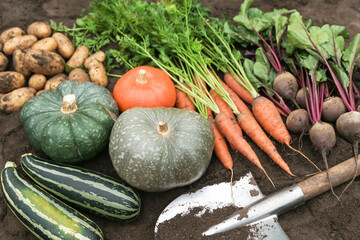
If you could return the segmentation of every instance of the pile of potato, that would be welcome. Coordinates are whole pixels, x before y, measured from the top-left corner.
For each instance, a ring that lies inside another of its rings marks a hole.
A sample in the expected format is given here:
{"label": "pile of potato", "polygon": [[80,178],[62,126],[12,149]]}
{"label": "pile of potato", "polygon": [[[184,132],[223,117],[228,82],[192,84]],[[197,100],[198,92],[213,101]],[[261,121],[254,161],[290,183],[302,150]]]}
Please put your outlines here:
{"label": "pile of potato", "polygon": [[6,30],[0,34],[0,111],[9,113],[20,110],[28,99],[45,91],[54,90],[62,82],[68,80],[81,82],[90,81],[105,88],[108,84],[108,80],[104,66],[105,56],[104,52],[100,51],[89,56],[89,49],[85,46],[80,46],[75,49],[71,41],[62,33],[53,33],[49,24],[45,22],[35,22],[29,25],[26,32],[17,26]]}

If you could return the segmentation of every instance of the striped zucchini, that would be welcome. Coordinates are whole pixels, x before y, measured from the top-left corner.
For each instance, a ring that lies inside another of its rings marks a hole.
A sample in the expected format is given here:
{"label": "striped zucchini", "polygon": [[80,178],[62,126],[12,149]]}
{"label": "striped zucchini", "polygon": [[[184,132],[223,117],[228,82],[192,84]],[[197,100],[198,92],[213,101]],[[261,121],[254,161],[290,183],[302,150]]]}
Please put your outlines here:
{"label": "striped zucchini", "polygon": [[9,207],[15,215],[37,238],[42,239],[56,240],[65,239],[79,239],[88,240],[103,239],[102,231],[96,224],[77,211],[51,195],[33,183],[26,181],[23,177],[19,175],[15,162],[7,162],[1,174],[1,183],[4,196]]}
{"label": "striped zucchini", "polygon": [[78,167],[61,163],[48,161],[40,158],[32,154],[24,154],[21,159],[21,165],[24,172],[40,186],[75,208],[80,209],[115,220],[124,221],[129,221],[134,219],[139,215],[140,209],[140,198],[137,192],[131,187],[126,184],[108,176],[93,171]]}

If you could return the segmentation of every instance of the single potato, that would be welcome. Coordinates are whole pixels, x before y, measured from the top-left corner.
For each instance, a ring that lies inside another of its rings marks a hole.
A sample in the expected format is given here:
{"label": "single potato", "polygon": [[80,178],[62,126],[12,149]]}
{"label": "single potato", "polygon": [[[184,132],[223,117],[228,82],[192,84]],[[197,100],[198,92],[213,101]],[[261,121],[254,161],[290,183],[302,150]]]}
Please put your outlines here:
{"label": "single potato", "polygon": [[18,36],[21,36],[25,34],[25,31],[18,27],[12,27],[14,28],[10,28],[4,31],[0,34],[0,43],[3,44],[8,40]]}
{"label": "single potato", "polygon": [[3,45],[0,41],[0,52],[1,52],[3,48]]}
{"label": "single potato", "polygon": [[45,85],[45,84],[47,80],[46,76],[42,74],[34,74],[29,78],[28,85],[28,86],[33,88],[38,91],[44,89]]}
{"label": "single potato", "polygon": [[87,64],[88,68],[87,68],[88,70],[91,82],[95,83],[95,84],[100,86],[107,87],[108,83],[108,79],[105,68],[104,68],[103,64],[98,61],[94,59],[94,60],[90,62]]}
{"label": "single potato", "polygon": [[75,68],[69,73],[68,78],[69,81],[86,82],[89,82],[90,80],[89,76],[83,69],[79,68]]}
{"label": "single potato", "polygon": [[32,88],[28,87],[23,87],[14,90],[0,97],[0,111],[7,113],[16,112],[14,111],[19,111],[29,99],[35,96],[35,94],[36,90]]}
{"label": "single potato", "polygon": [[58,46],[58,45],[55,39],[51,37],[47,37],[42,39],[41,39],[34,44],[31,48],[34,49],[40,49],[49,51],[54,52],[55,52]]}
{"label": "single potato", "polygon": [[37,96],[44,92],[46,92],[50,90],[46,90],[42,89],[44,90],[40,90],[36,92],[35,96]]}
{"label": "single potato", "polygon": [[25,76],[23,74],[13,71],[6,71],[4,72],[0,72],[0,93],[8,93],[14,90],[15,89],[25,86],[26,82]]}
{"label": "single potato", "polygon": [[38,39],[33,35],[24,35],[22,36],[18,36],[8,40],[4,43],[3,50],[4,53],[8,55],[12,55],[17,49],[26,49],[32,47],[32,45],[36,43]]}
{"label": "single potato", "polygon": [[66,68],[66,72],[70,72],[73,68],[76,68],[82,66],[89,55],[89,50],[86,46],[82,45],[78,47],[68,61],[67,64],[69,67]]}
{"label": "single potato", "polygon": [[0,72],[5,71],[8,65],[8,59],[1,51],[0,54]]}
{"label": "single potato", "polygon": [[87,58],[84,63],[85,68],[90,68],[89,65],[92,61],[97,60],[98,62],[103,63],[105,60],[106,56],[104,52],[103,51],[99,51],[95,53]]}
{"label": "single potato", "polygon": [[69,59],[72,55],[74,52],[74,47],[72,43],[69,39],[69,38],[64,35],[64,34],[58,32],[56,33],[55,33],[51,36],[54,38],[58,44],[58,45],[57,49],[60,55],[66,59]]}
{"label": "single potato", "polygon": [[25,60],[27,63],[29,67],[30,71],[35,72],[33,73],[41,74],[49,76],[51,76],[64,72],[64,61],[62,57],[58,54],[53,52],[48,51],[39,49],[29,49],[26,54],[25,56]]}
{"label": "single potato", "polygon": [[27,29],[27,33],[35,36],[40,39],[45,38],[51,36],[51,32],[52,34],[51,28],[49,24],[45,22],[33,22],[33,23],[29,25]]}
{"label": "single potato", "polygon": [[64,81],[68,80],[66,75],[63,73],[61,73],[54,76],[53,77],[46,81],[45,85],[44,90],[56,90],[58,85]]}
{"label": "single potato", "polygon": [[28,66],[25,61],[25,57],[27,50],[21,49],[17,49],[13,54],[13,66],[16,72],[22,73],[25,76],[30,76],[31,74],[31,72]]}

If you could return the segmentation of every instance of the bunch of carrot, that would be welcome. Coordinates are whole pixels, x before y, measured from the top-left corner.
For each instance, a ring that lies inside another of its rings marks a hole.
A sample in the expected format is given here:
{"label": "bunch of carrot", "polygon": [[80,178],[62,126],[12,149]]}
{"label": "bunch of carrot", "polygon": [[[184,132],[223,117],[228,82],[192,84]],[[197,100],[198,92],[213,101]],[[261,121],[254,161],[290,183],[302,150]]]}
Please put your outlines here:
{"label": "bunch of carrot", "polygon": [[[272,133],[274,138],[285,143],[290,137],[282,120],[278,110],[271,101],[264,97],[258,96],[254,99],[248,91],[238,83],[230,73],[225,74],[224,83],[215,75],[211,73],[211,77],[205,77],[202,82],[203,86],[207,83],[209,90],[205,89],[213,100],[219,110],[211,111],[207,114],[215,135],[215,143],[214,152],[225,168],[233,171],[233,160],[225,140],[227,140],[230,146],[234,151],[238,151],[263,171],[273,185],[273,183],[263,167],[255,152],[247,141],[243,137],[243,131],[276,163],[285,171],[292,176],[294,176],[289,167],[280,155],[272,142],[262,129],[256,118],[263,122],[263,128]],[[176,107],[182,108],[191,105],[185,109],[195,110],[196,108],[194,99],[181,91],[178,91]],[[253,113],[248,107],[246,103],[251,103],[253,107]],[[215,120],[212,118],[215,114]]]}

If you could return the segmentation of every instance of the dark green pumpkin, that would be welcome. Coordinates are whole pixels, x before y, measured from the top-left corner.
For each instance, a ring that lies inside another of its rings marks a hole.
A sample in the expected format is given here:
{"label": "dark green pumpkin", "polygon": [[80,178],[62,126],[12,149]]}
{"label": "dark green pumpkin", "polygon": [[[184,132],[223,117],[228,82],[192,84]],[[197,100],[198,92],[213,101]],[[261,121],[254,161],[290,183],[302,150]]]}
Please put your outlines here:
{"label": "dark green pumpkin", "polygon": [[[81,82],[65,81],[58,86],[57,90],[45,92],[29,100],[22,109],[20,117],[23,124],[25,134],[30,143],[36,150],[44,153],[55,161],[70,163],[76,163],[93,158],[106,148],[111,130],[118,113],[118,108],[109,91],[105,88],[101,87],[89,82]],[[75,100],[75,103],[68,103],[69,100]]]}
{"label": "dark green pumpkin", "polygon": [[154,192],[165,191],[173,188],[187,185],[192,183],[199,179],[205,172],[210,162],[214,144],[214,138],[213,131],[208,121],[199,114],[193,111],[171,108],[132,108],[121,114],[114,125],[110,136],[109,153],[115,169],[121,178],[134,187],[143,191]]}

